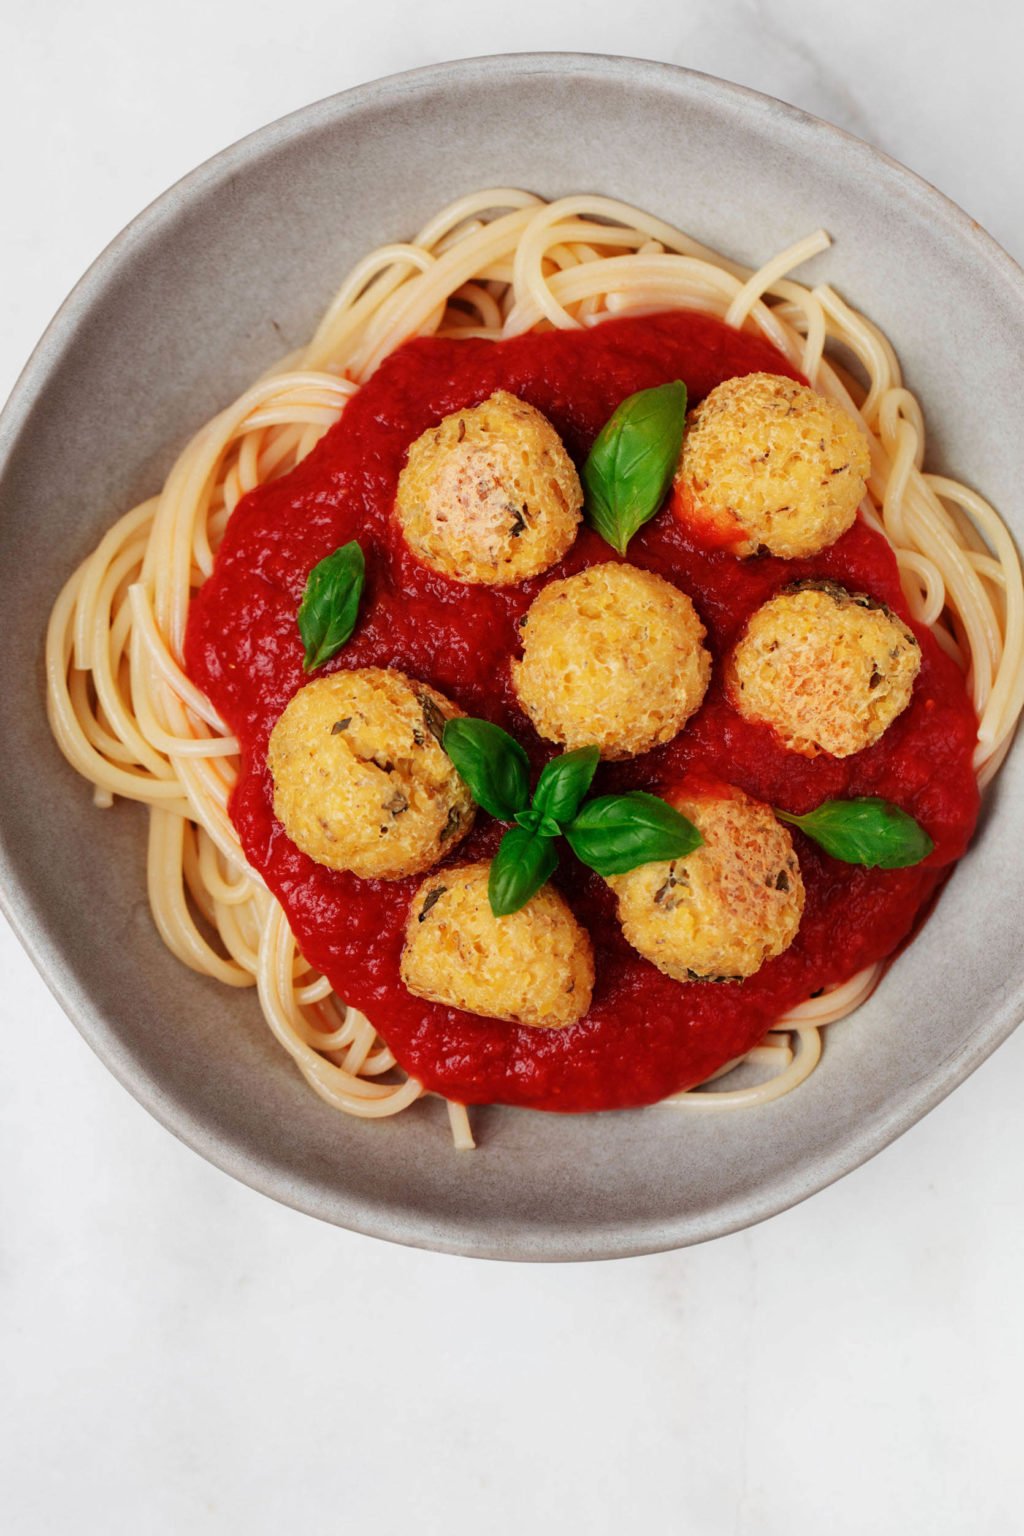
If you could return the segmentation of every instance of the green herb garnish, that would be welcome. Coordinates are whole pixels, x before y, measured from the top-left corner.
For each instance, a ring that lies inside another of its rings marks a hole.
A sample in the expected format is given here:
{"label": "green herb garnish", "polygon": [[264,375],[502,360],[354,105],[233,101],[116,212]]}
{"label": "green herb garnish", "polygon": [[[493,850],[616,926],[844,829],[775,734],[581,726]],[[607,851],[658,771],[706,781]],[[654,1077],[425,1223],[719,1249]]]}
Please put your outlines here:
{"label": "green herb garnish", "polygon": [[641,791],[632,791],[624,794],[599,797],[589,802],[565,830],[565,835],[577,858],[603,876],[622,874],[644,864],[683,858],[700,846],[703,840],[695,825],[661,798]]}
{"label": "green herb garnish", "polygon": [[543,769],[533,796],[532,807],[543,816],[550,819],[560,830],[575,817],[590,788],[600,757],[599,747],[589,746],[565,753],[552,759]]}
{"label": "green herb garnish", "polygon": [[587,520],[614,549],[624,555],[631,538],[659,510],[673,479],[683,440],[687,397],[686,385],[678,381],[633,394],[622,401],[595,441],[582,472]]}
{"label": "green herb garnish", "polygon": [[509,915],[521,909],[545,884],[557,866],[558,858],[553,838],[515,826],[505,833],[490,869],[488,885],[488,894],[492,913],[496,916]]}
{"label": "green herb garnish", "polygon": [[776,809],[775,814],[781,820],[797,827],[833,857],[843,862],[886,869],[894,869],[917,865],[933,851],[934,843],[913,817],[888,801],[877,797],[860,797],[847,800],[827,800],[802,817]]}
{"label": "green herb garnish", "polygon": [[464,717],[455,717],[446,721],[443,730],[443,748],[468,787],[476,803],[500,821],[514,821],[517,812],[529,805],[529,760],[522,746],[503,729],[486,720]]}
{"label": "green herb garnish", "polygon": [[304,647],[304,671],[312,671],[332,658],[350,638],[355,627],[365,576],[365,561],[360,545],[353,540],[323,559],[310,571],[297,616],[298,627]]}
{"label": "green herb garnish", "polygon": [[650,861],[680,857],[701,844],[701,836],[690,822],[657,797],[639,792],[601,798],[584,805],[599,761],[599,749],[592,745],[556,756],[544,767],[531,799],[528,760],[523,748],[504,730],[485,720],[458,717],[445,723],[443,746],[477,803],[500,821],[516,823],[504,835],[491,866],[488,891],[492,914],[503,917],[520,909],[545,884],[557,866],[556,838],[564,834],[578,857],[600,873],[621,873]]}

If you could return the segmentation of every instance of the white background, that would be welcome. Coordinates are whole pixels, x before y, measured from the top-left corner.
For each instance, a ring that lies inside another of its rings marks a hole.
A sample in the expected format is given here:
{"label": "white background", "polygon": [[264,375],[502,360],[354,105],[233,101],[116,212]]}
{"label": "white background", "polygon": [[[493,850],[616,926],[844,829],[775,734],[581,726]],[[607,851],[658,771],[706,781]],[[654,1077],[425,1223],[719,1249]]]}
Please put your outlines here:
{"label": "white background", "polygon": [[[1024,1528],[1019,1383],[1023,1355],[1024,1031],[898,1145],[842,1183],[760,1228],[694,1251],[591,1267],[497,1266],[401,1250],[319,1225],[235,1185],[175,1142],[105,1073],[52,1001],[8,930],[0,926],[0,1525],[10,1533],[349,1532],[615,1532],[646,1528],[706,1536],[842,1536],[860,1531],[1014,1536]],[[1022,23],[1014,3],[688,0],[519,0],[510,8],[447,0],[146,2],[0,3],[0,398],[8,391],[41,329],[82,269],[133,214],[191,166],[258,125],[318,97],[381,74],[463,54],[548,48],[635,54],[689,65],[775,93],[875,141],[953,195],[1020,259],[1024,257]]]}

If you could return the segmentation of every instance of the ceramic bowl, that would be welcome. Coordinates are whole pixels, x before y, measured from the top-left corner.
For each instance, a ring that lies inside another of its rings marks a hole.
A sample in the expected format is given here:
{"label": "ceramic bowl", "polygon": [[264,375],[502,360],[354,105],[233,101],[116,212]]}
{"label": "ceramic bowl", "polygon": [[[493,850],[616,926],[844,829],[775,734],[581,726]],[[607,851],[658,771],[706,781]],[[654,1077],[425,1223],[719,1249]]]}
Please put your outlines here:
{"label": "ceramic bowl", "polygon": [[1018,387],[1024,350],[1024,278],[976,224],[929,186],[861,142],[780,102],[674,67],[598,56],[542,55],[467,60],[386,79],[325,100],[251,135],[178,183],[114,240],[61,308],[19,382],[0,426],[0,563],[7,665],[0,697],[0,863],[5,909],[66,1012],[116,1076],[169,1129],[218,1166],[277,1199],[340,1225],[396,1241],[467,1254],[520,1259],[590,1259],[672,1248],[739,1229],[797,1202],[871,1157],[941,1100],[1008,1035],[1024,1008],[1019,912],[1024,908],[1024,753],[1010,754],[977,839],[920,936],[858,1015],[830,1031],[822,1065],[799,1092],[761,1109],[706,1117],[665,1108],[567,1118],[492,1107],[476,1114],[480,1150],[456,1156],[439,1102],[375,1124],[333,1113],[309,1090],[262,1022],[255,995],[231,992],[182,968],[158,941],[145,904],[145,813],[126,803],[103,815],[52,745],[44,716],[42,655],[44,619],[60,584],[119,512],[154,491],[190,433],[282,353],[305,339],[348,266],[373,246],[408,234],[457,194],[496,183],[526,186],[548,197],[588,189],[632,200],[751,265],[823,224],[836,243],[814,266],[891,336],[930,425],[929,464],[981,486],[1022,534]]}

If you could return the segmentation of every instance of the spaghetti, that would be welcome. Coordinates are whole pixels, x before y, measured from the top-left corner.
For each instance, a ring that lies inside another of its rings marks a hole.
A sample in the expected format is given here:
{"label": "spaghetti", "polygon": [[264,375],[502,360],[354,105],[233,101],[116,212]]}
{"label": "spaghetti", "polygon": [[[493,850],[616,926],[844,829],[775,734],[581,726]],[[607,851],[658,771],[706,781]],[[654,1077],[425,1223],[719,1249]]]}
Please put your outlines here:
{"label": "spaghetti", "polygon": [[[433,219],[411,243],[383,246],[358,264],[338,293],[308,346],[287,358],[199,432],[178,459],[161,494],[124,515],[70,579],[53,609],[47,640],[48,707],[54,734],[69,763],[93,784],[96,805],[109,806],[117,795],[149,805],[148,891],[154,919],[164,942],[183,963],[234,987],[256,986],[267,1023],[317,1093],[337,1109],[369,1119],[394,1114],[422,1095],[421,1083],[397,1070],[394,1057],[365,1016],[348,1007],[302,959],[282,909],[243,854],[227,808],[237,775],[238,743],[184,671],[181,661],[190,599],[209,575],[229,518],[244,494],[295,467],[333,424],[381,360],[414,335],[504,339],[538,328],[590,328],[606,318],[680,308],[697,310],[764,336],[821,392],[850,412],[868,432],[873,466],[861,516],[894,547],[910,610],[961,668],[980,725],[974,767],[984,787],[1005,756],[1024,700],[1024,587],[1015,547],[997,514],[975,491],[923,470],[925,435],[920,405],[904,385],[887,338],[827,286],[803,287],[786,275],[830,244],[823,231],[810,236],[752,273],[649,215],[609,199],[581,195],[547,204],[525,192],[498,188],[463,198]],[[699,1088],[663,1101],[700,1111],[768,1102],[808,1077],[821,1054],[821,1030],[868,998],[884,967],[876,965],[788,1012],[745,1060],[767,1077],[752,1086]],[[448,1104],[456,1146],[473,1146],[466,1109]]]}

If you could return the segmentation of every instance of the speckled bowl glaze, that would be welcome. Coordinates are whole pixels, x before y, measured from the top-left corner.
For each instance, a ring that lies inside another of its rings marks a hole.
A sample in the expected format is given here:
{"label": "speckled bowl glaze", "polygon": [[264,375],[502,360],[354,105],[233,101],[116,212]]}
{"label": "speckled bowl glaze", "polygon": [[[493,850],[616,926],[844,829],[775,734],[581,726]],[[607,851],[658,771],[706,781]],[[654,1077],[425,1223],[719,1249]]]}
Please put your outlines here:
{"label": "speckled bowl glaze", "polygon": [[350,263],[377,243],[406,236],[449,199],[482,185],[521,184],[548,196],[589,189],[632,200],[751,264],[823,224],[836,246],[814,266],[891,336],[931,424],[929,462],[983,488],[1023,534],[1018,388],[1024,362],[1024,277],[975,223],[930,187],[864,144],[775,100],[670,66],[594,56],[537,55],[468,60],[390,78],[323,101],[252,135],[174,186],[111,244],[65,303],[30,362],[0,423],[0,560],[7,667],[0,697],[0,861],[5,909],[67,1013],[117,1077],[169,1129],[218,1166],[273,1197],[339,1225],[404,1243],[490,1258],[572,1260],[634,1254],[702,1241],[754,1223],[806,1197],[878,1152],[952,1090],[1010,1033],[1024,1007],[1020,913],[1024,906],[1024,754],[1011,754],[975,844],[921,935],[854,1020],[831,1030],[822,1066],[798,1093],[759,1110],[712,1117],[665,1109],[566,1118],[497,1108],[477,1112],[478,1153],[456,1156],[438,1102],[378,1124],[333,1113],[307,1087],[262,1022],[256,1000],[189,973],[161,946],[145,905],[145,813],[126,803],[103,815],[50,741],[43,705],[43,622],[59,586],[119,511],[153,492],[189,434],[287,348],[305,338]]}

